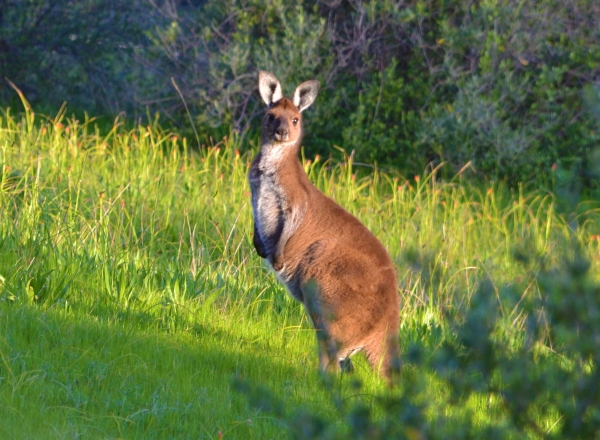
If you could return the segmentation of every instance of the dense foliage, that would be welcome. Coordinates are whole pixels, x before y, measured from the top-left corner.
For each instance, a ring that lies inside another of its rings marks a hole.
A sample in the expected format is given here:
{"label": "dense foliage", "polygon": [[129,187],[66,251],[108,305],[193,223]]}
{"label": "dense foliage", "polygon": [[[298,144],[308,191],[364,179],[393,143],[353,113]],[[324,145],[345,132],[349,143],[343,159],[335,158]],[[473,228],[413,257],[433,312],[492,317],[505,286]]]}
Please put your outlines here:
{"label": "dense foliage", "polygon": [[[484,1],[439,0],[321,1],[302,0],[289,5],[282,1],[248,0],[166,0],[158,2],[85,2],[36,0],[31,2],[4,1],[0,6],[0,73],[15,82],[35,102],[56,105],[69,100],[74,107],[91,111],[93,105],[113,113],[122,110],[144,114],[144,107],[159,111],[184,128],[192,118],[200,137],[228,133],[231,128],[251,132],[263,108],[255,91],[257,69],[272,70],[282,81],[288,92],[302,79],[318,78],[323,88],[307,123],[309,153],[331,154],[331,145],[343,145],[348,151],[355,150],[357,160],[398,168],[409,174],[420,172],[429,161],[448,161],[456,171],[470,161],[476,170],[491,177],[500,176],[514,182],[540,175],[554,164],[575,170],[589,187],[598,176],[589,167],[594,161],[592,148],[600,139],[600,126],[586,103],[598,101],[600,74],[600,4],[586,0]],[[13,94],[5,87],[0,96],[4,101]]]}
{"label": "dense foliage", "polygon": [[[147,46],[148,40],[143,32],[153,26],[152,15],[148,16],[148,4],[143,0],[134,0],[125,2],[113,0],[90,0],[85,2],[69,0],[34,0],[30,1],[8,0],[0,2],[0,77],[5,77],[16,83],[32,102],[54,114],[64,102],[68,102],[72,109],[96,113],[100,112],[116,114],[121,110],[130,109],[141,92],[139,88],[143,73],[133,59],[135,52]],[[0,89],[0,102],[10,102],[17,97],[3,80]]]}

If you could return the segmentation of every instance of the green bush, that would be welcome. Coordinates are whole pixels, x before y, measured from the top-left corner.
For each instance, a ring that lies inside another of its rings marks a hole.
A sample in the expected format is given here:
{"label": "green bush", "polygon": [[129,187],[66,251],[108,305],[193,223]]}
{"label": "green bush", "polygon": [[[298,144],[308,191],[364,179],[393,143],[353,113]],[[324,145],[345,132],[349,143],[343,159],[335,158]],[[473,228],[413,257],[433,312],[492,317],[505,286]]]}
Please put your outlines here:
{"label": "green bush", "polygon": [[[537,177],[557,163],[568,169],[579,162],[585,175],[591,147],[600,141],[598,122],[589,112],[582,111],[582,89],[600,76],[599,6],[586,0],[517,2],[509,0],[468,3],[457,1],[362,2],[350,1],[335,3],[302,1],[289,7],[280,1],[249,0],[223,3],[209,0],[201,7],[178,14],[175,8],[151,50],[157,60],[177,53],[179,57],[166,64],[185,90],[182,95],[194,107],[199,127],[231,127],[252,132],[255,120],[263,111],[255,90],[257,69],[272,70],[289,90],[301,80],[314,77],[322,82],[321,94],[306,123],[308,154],[330,154],[332,143],[356,154],[356,160],[394,167],[407,173],[418,173],[427,162],[448,161],[451,174],[470,161],[476,171],[491,178],[503,177],[512,183]],[[172,46],[182,49],[173,53]]]}
{"label": "green bush", "polygon": [[[237,130],[254,142],[264,108],[255,89],[258,69],[271,70],[282,82],[288,95],[299,82],[313,77],[322,83],[320,95],[306,120],[307,154],[331,155],[333,144],[355,153],[355,160],[397,169],[408,175],[421,173],[424,164],[446,161],[449,176],[470,162],[481,177],[506,179],[510,184],[543,176],[554,165],[577,171],[586,187],[596,186],[593,148],[600,140],[599,119],[591,102],[600,78],[600,3],[586,0],[489,0],[471,3],[457,0],[357,1],[302,0],[291,5],[280,0],[258,0],[130,2],[125,9],[113,2],[38,1],[25,3],[11,2],[0,5],[0,73],[15,82],[38,109],[41,102],[57,106],[65,100],[83,110],[99,108],[111,114],[125,109],[135,115],[158,112],[184,131],[191,131],[191,121],[201,144]],[[0,91],[0,99],[6,101],[15,94],[7,87]]]}
{"label": "green bush", "polygon": [[600,73],[600,50],[594,40],[598,39],[598,5],[583,1],[558,2],[546,0],[523,3],[509,1],[485,2],[445,16],[440,22],[440,36],[437,43],[444,56],[443,67],[445,72],[440,79],[455,91],[433,105],[424,118],[420,140],[457,168],[470,159],[478,170],[493,176],[505,176],[514,181],[528,179],[558,162],[568,167],[578,160],[586,158],[590,148],[598,143],[598,121],[582,110],[581,90],[585,84],[595,81]]}
{"label": "green bush", "polygon": [[420,125],[419,114],[410,103],[412,99],[411,90],[417,91],[424,88],[424,84],[406,84],[404,79],[397,74],[397,63],[394,59],[391,65],[382,72],[374,74],[369,83],[365,85],[362,92],[358,96],[358,107],[348,116],[349,122],[342,131],[343,145],[356,151],[356,159],[371,163],[378,162],[386,165],[403,163],[403,168],[415,170],[423,169],[427,163],[426,158],[421,156],[414,138],[414,134]]}
{"label": "green bush", "polygon": [[92,112],[102,112],[115,115],[122,111],[140,111],[144,114],[140,88],[146,75],[145,69],[135,61],[135,53],[148,46],[148,40],[144,33],[153,27],[158,17],[145,1],[90,0],[83,2],[68,0],[47,0],[15,1],[10,0],[0,2],[0,90],[0,103],[17,103],[16,95],[4,80],[5,76],[17,85],[37,109],[45,109],[52,115],[66,101],[72,110]]}

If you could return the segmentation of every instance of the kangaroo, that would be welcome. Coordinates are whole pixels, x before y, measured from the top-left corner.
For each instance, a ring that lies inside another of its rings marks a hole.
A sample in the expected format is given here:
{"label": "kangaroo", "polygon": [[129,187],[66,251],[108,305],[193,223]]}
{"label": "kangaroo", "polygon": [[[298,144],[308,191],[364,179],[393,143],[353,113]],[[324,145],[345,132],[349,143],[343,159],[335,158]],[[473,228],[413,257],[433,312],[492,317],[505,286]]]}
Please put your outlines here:
{"label": "kangaroo", "polygon": [[268,108],[263,120],[261,147],[251,165],[248,176],[250,184],[254,224],[253,244],[259,256],[266,260],[293,298],[303,303],[317,333],[320,370],[353,369],[349,357],[363,349],[372,368],[388,378],[398,356],[398,340],[399,302],[396,276],[390,256],[375,236],[357,219],[317,189],[309,180],[298,157],[302,133],[302,112],[314,102],[320,85],[317,80],[305,81],[297,87],[291,100],[283,96],[280,83],[274,75],[260,70],[258,77],[259,92]]}

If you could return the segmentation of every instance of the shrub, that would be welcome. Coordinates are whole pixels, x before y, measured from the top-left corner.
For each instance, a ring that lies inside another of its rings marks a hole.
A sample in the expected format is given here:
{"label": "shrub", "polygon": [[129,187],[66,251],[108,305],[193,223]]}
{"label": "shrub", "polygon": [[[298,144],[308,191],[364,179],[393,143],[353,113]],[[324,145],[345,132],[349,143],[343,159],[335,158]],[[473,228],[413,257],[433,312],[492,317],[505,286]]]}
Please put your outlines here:
{"label": "shrub", "polygon": [[558,2],[542,0],[518,4],[512,1],[483,2],[478,6],[466,6],[441,16],[437,45],[444,56],[442,82],[454,92],[434,104],[424,117],[420,140],[457,168],[470,159],[481,172],[495,176],[505,176],[514,181],[532,178],[540,168],[548,170],[557,161],[568,167],[578,160],[585,160],[590,148],[598,142],[597,121],[582,110],[581,90],[584,85],[598,80],[600,73],[600,51],[592,41],[598,38],[599,5],[583,1]]}
{"label": "shrub", "polygon": [[[355,153],[356,160],[395,168],[407,174],[420,174],[425,163],[447,161],[449,176],[469,162],[483,177],[507,179],[511,184],[543,176],[554,164],[578,172],[585,187],[596,186],[593,149],[600,140],[597,112],[590,103],[600,80],[600,3],[583,0],[505,0],[466,2],[456,0],[344,1],[302,0],[291,5],[280,0],[200,1],[165,0],[148,4],[137,0],[115,10],[117,3],[93,1],[80,4],[65,0],[56,2],[40,1],[25,3],[13,2],[0,5],[0,73],[12,79],[38,107],[40,100],[57,106],[66,99],[79,108],[99,107],[112,114],[124,109],[139,114],[157,111],[185,131],[192,120],[201,142],[210,137],[219,138],[235,129],[254,141],[263,106],[256,91],[256,71],[262,69],[273,71],[289,91],[299,82],[312,77],[322,81],[320,96],[307,119],[307,154],[331,155],[333,144]],[[6,87],[0,97],[6,101],[12,92]]]}
{"label": "shrub", "polygon": [[[583,0],[518,2],[511,0],[471,3],[456,1],[311,2],[306,0],[288,7],[280,1],[249,0],[225,3],[208,0],[202,7],[189,7],[181,14],[174,3],[164,11],[168,19],[150,51],[165,67],[165,74],[174,75],[182,88],[184,99],[195,107],[199,126],[228,127],[252,131],[254,119],[263,111],[255,90],[257,69],[271,70],[289,87],[306,78],[318,78],[322,84],[321,96],[307,121],[308,154],[329,154],[332,144],[356,151],[356,159],[393,167],[409,173],[421,172],[424,163],[447,161],[454,172],[470,161],[478,171],[492,178],[503,177],[514,183],[541,175],[538,171],[559,163],[568,168],[581,161],[584,175],[591,149],[600,139],[597,119],[582,110],[581,88],[600,79],[600,51],[597,46],[600,11],[597,4]],[[157,94],[165,99],[175,92],[164,88]]]}
{"label": "shrub", "polygon": [[[53,115],[64,102],[68,102],[72,109],[116,114],[124,110],[137,110],[140,103],[136,100],[141,94],[137,87],[145,73],[133,60],[134,53],[147,45],[145,34],[155,23],[156,16],[143,0],[135,0],[126,2],[97,0],[78,2],[67,0],[36,0],[26,1],[0,1],[0,78],[7,78],[14,82],[37,108],[48,108]],[[17,97],[5,81],[0,81],[0,102],[9,102]]]}

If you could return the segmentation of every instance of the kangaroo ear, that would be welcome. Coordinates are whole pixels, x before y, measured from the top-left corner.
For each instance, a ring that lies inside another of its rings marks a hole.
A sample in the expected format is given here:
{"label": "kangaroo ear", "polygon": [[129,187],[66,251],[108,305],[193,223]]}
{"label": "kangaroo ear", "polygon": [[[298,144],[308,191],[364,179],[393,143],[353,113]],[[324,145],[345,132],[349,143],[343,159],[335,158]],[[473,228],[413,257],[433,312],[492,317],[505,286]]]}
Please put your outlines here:
{"label": "kangaroo ear", "polygon": [[266,105],[269,106],[278,101],[283,97],[281,85],[276,77],[270,73],[265,71],[259,71],[258,77],[258,81],[259,91],[262,98]]}
{"label": "kangaroo ear", "polygon": [[311,80],[301,83],[296,89],[294,93],[293,100],[294,104],[298,109],[301,112],[307,108],[313,103],[317,96],[320,85],[319,81],[315,80]]}

